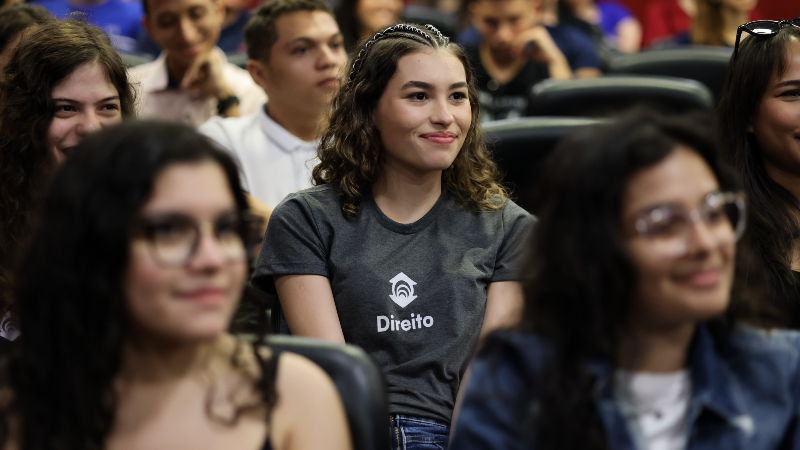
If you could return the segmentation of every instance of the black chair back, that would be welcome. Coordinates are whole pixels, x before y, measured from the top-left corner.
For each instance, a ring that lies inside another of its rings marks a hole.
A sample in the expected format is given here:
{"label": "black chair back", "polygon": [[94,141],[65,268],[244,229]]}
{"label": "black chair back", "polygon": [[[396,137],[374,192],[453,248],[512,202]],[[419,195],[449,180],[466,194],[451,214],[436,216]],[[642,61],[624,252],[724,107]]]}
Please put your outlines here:
{"label": "black chair back", "polygon": [[728,65],[732,55],[732,49],[726,47],[690,46],[647,51],[631,54],[620,55],[612,59],[609,65],[608,72],[614,74],[649,75],[675,77],[690,79],[700,82],[709,88],[714,96],[716,104],[719,100],[726,77]]}
{"label": "black chair back", "polygon": [[582,127],[603,121],[596,119],[569,117],[531,117],[485,123],[483,127],[484,139],[489,149],[493,151],[493,158],[504,175],[504,185],[510,189],[514,197],[522,201],[521,206],[525,206],[524,199],[538,179],[543,163],[563,137]]}
{"label": "black chair back", "polygon": [[339,345],[321,340],[290,336],[270,335],[265,339],[276,355],[284,351],[302,355],[320,366],[332,379],[343,401],[351,432],[354,450],[390,449],[388,403],[384,379],[379,370],[362,349],[352,345]]}
{"label": "black chair back", "polygon": [[411,23],[421,25],[430,24],[440,30],[440,32],[451,39],[455,37],[459,28],[457,19],[455,14],[451,14],[445,13],[435,8],[411,4],[404,7],[402,15],[402,20]]}
{"label": "black chair back", "polygon": [[714,106],[713,96],[707,87],[693,80],[666,77],[644,76],[624,76],[620,75],[589,79],[547,80],[535,85],[531,90],[527,116],[553,116],[598,117],[616,114],[635,106],[642,105],[651,107],[665,113],[681,113],[695,110],[712,111]]}

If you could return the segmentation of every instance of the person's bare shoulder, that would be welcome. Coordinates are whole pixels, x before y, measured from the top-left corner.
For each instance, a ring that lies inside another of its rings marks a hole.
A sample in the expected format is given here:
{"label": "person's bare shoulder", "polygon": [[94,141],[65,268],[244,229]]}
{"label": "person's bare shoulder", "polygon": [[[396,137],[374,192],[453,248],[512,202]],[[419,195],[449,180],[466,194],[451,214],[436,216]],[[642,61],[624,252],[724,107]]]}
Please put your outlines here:
{"label": "person's bare shoulder", "polygon": [[19,435],[20,425],[17,417],[14,413],[9,411],[13,406],[15,395],[13,391],[8,387],[0,388],[0,420],[7,420],[7,423],[9,435],[5,437],[0,436],[6,441],[4,442],[0,442],[0,450],[17,450],[20,448],[19,443]]}
{"label": "person's bare shoulder", "polygon": [[279,358],[276,379],[276,389],[278,401],[272,415],[272,424],[271,443],[276,450],[299,450],[324,448],[334,450],[347,450],[352,448],[350,432],[342,400],[332,380],[320,367],[304,357],[283,351]]}

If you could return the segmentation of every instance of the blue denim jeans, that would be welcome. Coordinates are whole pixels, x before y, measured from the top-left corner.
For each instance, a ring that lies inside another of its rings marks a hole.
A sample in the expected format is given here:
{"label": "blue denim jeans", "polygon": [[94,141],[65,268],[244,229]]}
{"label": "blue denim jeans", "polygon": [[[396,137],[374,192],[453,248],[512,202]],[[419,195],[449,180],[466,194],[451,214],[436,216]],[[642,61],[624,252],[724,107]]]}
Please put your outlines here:
{"label": "blue denim jeans", "polygon": [[395,414],[391,414],[390,418],[391,450],[443,450],[447,449],[448,445],[450,429],[449,425],[442,422],[431,419]]}

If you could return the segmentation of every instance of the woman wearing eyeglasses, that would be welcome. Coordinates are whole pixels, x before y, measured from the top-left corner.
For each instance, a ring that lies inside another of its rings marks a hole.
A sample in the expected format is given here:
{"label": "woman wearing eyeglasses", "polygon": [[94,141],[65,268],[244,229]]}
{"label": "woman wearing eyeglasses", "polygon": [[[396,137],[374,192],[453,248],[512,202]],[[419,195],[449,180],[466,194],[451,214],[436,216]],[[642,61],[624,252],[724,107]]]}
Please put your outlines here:
{"label": "woman wearing eyeglasses", "polygon": [[752,239],[746,239],[745,244],[753,248],[757,258],[748,272],[768,278],[767,291],[762,296],[766,302],[781,310],[785,325],[800,329],[800,46],[800,18],[789,22],[763,21],[752,22],[739,27],[739,38],[728,71],[727,79],[717,113],[716,134],[742,178],[750,203],[750,224]]}
{"label": "woman wearing eyeglasses", "polygon": [[275,358],[264,345],[243,343],[226,332],[248,274],[247,253],[257,222],[248,214],[235,163],[226,154],[191,129],[175,124],[129,123],[93,134],[76,147],[57,175],[43,202],[43,212],[16,277],[22,333],[19,345],[3,367],[0,402],[3,448],[84,450],[89,449],[342,449],[351,448],[343,407],[330,379],[309,361],[287,353]]}
{"label": "woman wearing eyeglasses", "polygon": [[525,312],[520,330],[495,334],[472,365],[472,375],[458,419],[450,449],[738,449],[759,450],[798,447],[797,423],[800,400],[800,335],[784,332],[764,332],[738,324],[744,300],[732,295],[737,239],[744,230],[745,200],[719,163],[706,126],[698,126],[696,118],[662,118],[641,113],[614,123],[591,128],[563,143],[549,161],[532,208],[540,219],[529,257]]}

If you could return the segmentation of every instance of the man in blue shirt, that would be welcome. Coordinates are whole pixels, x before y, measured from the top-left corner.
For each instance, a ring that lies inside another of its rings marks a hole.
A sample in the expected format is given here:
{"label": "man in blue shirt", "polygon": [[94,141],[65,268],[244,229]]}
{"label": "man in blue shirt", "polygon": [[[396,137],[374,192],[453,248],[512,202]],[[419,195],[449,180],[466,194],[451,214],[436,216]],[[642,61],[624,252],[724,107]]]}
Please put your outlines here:
{"label": "man in blue shirt", "polygon": [[39,4],[56,17],[63,18],[74,12],[79,12],[85,14],[90,22],[104,29],[109,35],[115,48],[119,51],[125,53],[134,53],[136,46],[136,40],[141,32],[141,25],[140,21],[143,14],[141,3],[137,0],[36,0],[32,3]]}
{"label": "man in blue shirt", "polygon": [[518,117],[524,114],[528,104],[528,92],[533,85],[547,78],[562,79],[577,77],[599,77],[600,59],[595,50],[593,41],[579,30],[562,26],[546,28],[541,22],[541,0],[472,0],[469,9],[474,27],[471,35],[466,32],[459,36],[459,42],[463,44],[474,67],[483,121],[506,119]]}
{"label": "man in blue shirt", "polygon": [[[247,0],[222,0],[225,7],[225,18],[222,24],[222,28],[217,45],[225,54],[247,53],[244,43],[244,30],[247,23],[252,16],[247,10]],[[145,55],[150,55],[154,58],[160,54],[161,49],[146,33],[142,33],[137,43],[137,53]]]}
{"label": "man in blue shirt", "polygon": [[591,36],[575,26],[555,20],[544,21],[543,7],[552,8],[552,0],[545,2],[541,0],[472,0],[469,5],[473,25],[457,35],[456,41],[465,46],[489,45],[496,56],[502,54],[505,48],[509,48],[522,41],[530,34],[532,29],[543,26],[564,55],[577,78],[592,78],[602,75],[600,68],[602,63]]}

